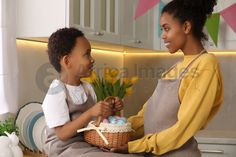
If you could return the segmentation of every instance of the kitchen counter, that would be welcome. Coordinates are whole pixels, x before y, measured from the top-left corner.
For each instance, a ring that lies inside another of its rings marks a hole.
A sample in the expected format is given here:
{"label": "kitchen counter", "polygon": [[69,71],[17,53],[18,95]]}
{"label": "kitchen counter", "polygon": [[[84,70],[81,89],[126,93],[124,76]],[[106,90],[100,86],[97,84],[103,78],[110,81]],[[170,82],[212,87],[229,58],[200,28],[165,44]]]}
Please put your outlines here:
{"label": "kitchen counter", "polygon": [[[201,130],[203,131],[199,131],[197,135],[195,137],[199,144],[211,144],[218,145],[216,144],[223,145],[236,145],[236,131],[223,131],[205,130]],[[44,155],[40,154],[36,154],[28,152],[25,152],[24,155],[24,157],[45,157]]]}
{"label": "kitchen counter", "polygon": [[199,131],[199,132],[195,137],[198,142],[198,143],[211,144],[232,144],[232,145],[236,144],[236,131],[222,131],[206,130],[201,130],[203,131]]}

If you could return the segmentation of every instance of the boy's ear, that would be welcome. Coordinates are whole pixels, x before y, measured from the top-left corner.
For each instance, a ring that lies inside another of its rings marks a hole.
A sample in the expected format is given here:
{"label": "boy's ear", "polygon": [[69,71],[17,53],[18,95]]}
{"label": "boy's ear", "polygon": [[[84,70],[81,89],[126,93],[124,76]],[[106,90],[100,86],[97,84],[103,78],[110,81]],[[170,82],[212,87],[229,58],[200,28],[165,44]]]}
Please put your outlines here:
{"label": "boy's ear", "polygon": [[192,23],[189,21],[185,21],[183,27],[184,25],[184,32],[185,34],[189,34],[192,28]]}
{"label": "boy's ear", "polygon": [[70,62],[69,57],[70,56],[66,55],[62,57],[61,61],[61,65],[66,68],[69,68],[70,66]]}

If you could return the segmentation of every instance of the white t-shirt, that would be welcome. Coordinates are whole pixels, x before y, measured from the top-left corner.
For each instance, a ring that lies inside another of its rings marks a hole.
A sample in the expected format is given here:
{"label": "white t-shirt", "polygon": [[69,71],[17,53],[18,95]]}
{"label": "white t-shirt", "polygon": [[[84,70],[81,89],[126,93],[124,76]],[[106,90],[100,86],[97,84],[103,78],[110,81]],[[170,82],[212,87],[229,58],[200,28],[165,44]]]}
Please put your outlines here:
{"label": "white t-shirt", "polygon": [[87,101],[88,97],[85,91],[85,90],[89,92],[95,103],[97,100],[96,95],[92,87],[89,83],[82,81],[83,85],[75,86],[70,85],[66,84],[64,85],[61,81],[57,80],[53,80],[46,95],[42,105],[43,110],[45,117],[46,123],[50,129],[51,128],[52,128],[63,125],[67,122],[70,121],[69,110],[68,106],[66,102],[66,92],[65,85],[72,100],[74,104],[82,105]]}

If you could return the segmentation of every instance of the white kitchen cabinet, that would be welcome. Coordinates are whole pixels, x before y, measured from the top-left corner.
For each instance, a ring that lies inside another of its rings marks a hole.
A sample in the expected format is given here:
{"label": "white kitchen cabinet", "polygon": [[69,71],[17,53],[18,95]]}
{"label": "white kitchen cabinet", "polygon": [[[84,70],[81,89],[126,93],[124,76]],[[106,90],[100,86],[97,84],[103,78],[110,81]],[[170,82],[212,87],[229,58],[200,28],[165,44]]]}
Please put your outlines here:
{"label": "white kitchen cabinet", "polygon": [[235,157],[236,155],[236,145],[224,144],[208,144],[200,143],[199,146],[200,152],[201,150],[202,157]]}
{"label": "white kitchen cabinet", "polygon": [[[140,0],[67,0],[17,0],[17,38],[25,38],[48,37],[56,30],[63,27],[76,27],[83,31],[88,39],[92,40],[125,45],[140,48],[159,50],[167,50],[162,40],[158,35],[158,24],[159,4],[152,8],[143,15],[135,20],[134,21],[135,11],[139,1]],[[222,17],[220,17],[220,25],[218,46],[215,46],[211,39],[205,45],[208,50],[223,50],[227,49],[236,50],[236,34],[224,21]],[[215,8],[215,12],[218,12],[235,3],[235,0],[229,0],[225,1],[219,1],[217,6]],[[166,3],[169,1],[165,0],[163,1]]]}
{"label": "white kitchen cabinet", "polygon": [[157,30],[158,7],[154,7],[142,16],[134,20],[135,10],[138,4],[138,0],[62,0],[43,0],[39,1],[35,0],[17,0],[17,38],[29,38],[48,37],[56,30],[63,27],[76,27],[83,31],[88,39],[92,40],[125,45],[139,48],[154,49],[160,49],[160,43]]}
{"label": "white kitchen cabinet", "polygon": [[228,131],[230,130],[200,130],[196,136],[196,139],[198,143],[198,146],[202,154],[202,157],[236,157],[236,131],[234,130]]}
{"label": "white kitchen cabinet", "polygon": [[107,42],[111,43],[120,44],[120,37],[121,27],[120,29],[121,24],[120,21],[121,15],[120,10],[121,12],[120,0],[71,0],[70,3],[70,26],[72,26],[78,28],[84,32],[87,38],[92,40],[99,41]]}
{"label": "white kitchen cabinet", "polygon": [[68,11],[66,7],[68,5],[66,0],[18,0],[16,1],[17,5],[17,37],[23,38],[26,37],[49,37],[51,34],[53,32],[59,28],[65,27],[69,25],[69,22],[67,17],[68,15]]}
{"label": "white kitchen cabinet", "polygon": [[83,31],[88,39],[93,40],[113,43],[120,44],[120,4],[119,0],[39,0],[17,0],[17,37],[22,38],[48,37],[55,31],[60,28],[67,27],[74,27],[78,28]]}
{"label": "white kitchen cabinet", "polygon": [[139,0],[120,0],[122,4],[121,3],[122,12],[121,10],[122,15],[121,24],[122,22],[121,31],[122,29],[121,38],[121,44],[124,45],[140,48],[153,49],[160,49],[160,40],[158,36],[157,27],[158,7],[156,6],[151,9],[148,11],[143,15],[134,20],[136,8],[138,4]]}

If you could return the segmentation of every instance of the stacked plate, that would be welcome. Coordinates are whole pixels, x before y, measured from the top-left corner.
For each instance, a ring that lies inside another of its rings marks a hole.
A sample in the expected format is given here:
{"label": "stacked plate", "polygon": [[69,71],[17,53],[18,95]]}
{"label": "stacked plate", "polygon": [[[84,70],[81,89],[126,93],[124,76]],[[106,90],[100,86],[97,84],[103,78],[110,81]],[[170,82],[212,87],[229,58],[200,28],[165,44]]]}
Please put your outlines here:
{"label": "stacked plate", "polygon": [[19,111],[18,111],[15,123],[16,125],[19,129],[19,137],[20,141],[24,146],[33,151],[39,151],[43,152],[43,140],[44,142],[46,136],[45,132],[46,126],[45,120],[41,106],[42,104],[38,102],[30,102],[19,109]]}

